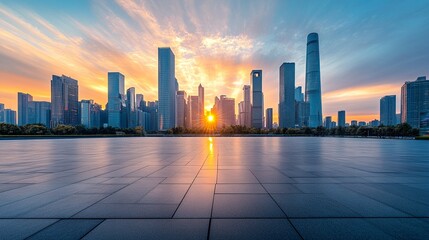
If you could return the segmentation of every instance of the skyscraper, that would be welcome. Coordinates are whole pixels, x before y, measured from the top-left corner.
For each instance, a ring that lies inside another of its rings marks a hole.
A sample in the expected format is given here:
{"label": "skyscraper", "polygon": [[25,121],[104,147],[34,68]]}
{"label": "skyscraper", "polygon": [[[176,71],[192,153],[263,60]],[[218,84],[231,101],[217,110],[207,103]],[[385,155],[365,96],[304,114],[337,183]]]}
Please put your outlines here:
{"label": "skyscraper", "polygon": [[125,106],[125,100],[124,85],[125,79],[124,75],[118,72],[109,72],[108,75],[108,125],[112,127],[119,128],[124,127],[121,120],[121,112]]}
{"label": "skyscraper", "polygon": [[28,113],[27,111],[28,116],[28,124],[42,124],[48,127],[50,126],[51,118],[51,104],[50,102],[40,101],[33,101],[28,103]]}
{"label": "skyscraper", "polygon": [[332,117],[330,116],[326,116],[325,119],[325,125],[324,127],[328,129],[330,129],[332,126]]}
{"label": "skyscraper", "polygon": [[158,112],[159,130],[164,131],[174,127],[175,123],[175,101],[176,89],[175,66],[175,56],[170,48],[158,48],[158,96],[159,100],[158,107]]}
{"label": "skyscraper", "polygon": [[136,100],[135,89],[136,88],[132,87],[128,89],[127,90],[127,99],[126,104],[127,108],[127,112],[128,128],[135,128],[137,125],[136,105]]}
{"label": "skyscraper", "polygon": [[199,100],[199,96],[189,96],[188,103],[188,109],[189,113],[188,113],[190,125],[190,128],[195,128],[200,127],[201,121],[200,115]]}
{"label": "skyscraper", "polygon": [[320,66],[319,45],[318,33],[310,33],[307,38],[307,45],[306,64],[305,97],[305,101],[309,103],[310,107],[309,127],[315,127],[322,126],[322,111],[321,88]]}
{"label": "skyscraper", "polygon": [[81,125],[85,126],[87,128],[91,128],[91,105],[94,103],[93,100],[82,100],[80,101],[80,105],[81,111],[80,109],[81,121]]}
{"label": "skyscraper", "polygon": [[178,91],[176,97],[176,108],[175,106],[176,114],[175,119],[176,121],[175,126],[178,127],[186,128],[188,127],[186,123],[187,118],[186,118],[188,114],[187,113],[187,95],[185,91]]}
{"label": "skyscraper", "polygon": [[396,125],[396,95],[387,95],[389,96],[385,96],[380,99],[380,123],[385,126],[391,126]]}
{"label": "skyscraper", "polygon": [[3,123],[4,121],[4,104],[0,103],[0,123]]}
{"label": "skyscraper", "polygon": [[55,127],[59,124],[74,125],[79,125],[80,123],[79,115],[78,86],[78,81],[70,77],[64,76],[65,75],[59,76],[53,75],[51,82],[51,127]]}
{"label": "skyscraper", "polygon": [[239,102],[238,107],[238,125],[245,126],[245,114],[244,101],[240,101],[242,102]]}
{"label": "skyscraper", "polygon": [[200,84],[198,88],[199,107],[200,123],[201,126],[203,126],[205,113],[204,106],[204,87]]}
{"label": "skyscraper", "polygon": [[251,111],[252,107],[251,100],[251,89],[250,85],[244,85],[243,90],[243,98],[244,96],[243,103],[243,125],[249,127],[253,126],[252,125],[252,118]]}
{"label": "skyscraper", "polygon": [[16,125],[16,111],[9,109],[5,109],[2,111],[4,116],[3,119],[3,121],[4,123]]}
{"label": "skyscraper", "polygon": [[263,111],[264,107],[262,87],[262,70],[252,70],[251,74],[251,80],[252,98],[252,108],[251,112],[252,120],[252,127],[257,128],[262,128],[263,126]]}
{"label": "skyscraper", "polygon": [[30,94],[26,93],[18,92],[18,125],[21,126],[25,125],[29,123],[28,109],[29,103],[33,101],[33,97]]}
{"label": "skyscraper", "polygon": [[304,101],[304,94],[302,92],[302,88],[303,87],[299,86],[295,88],[295,101],[300,102]]}
{"label": "skyscraper", "polygon": [[143,105],[142,107],[143,103],[142,103],[144,100],[144,95],[142,94],[136,94],[136,109],[144,110],[143,109]]}
{"label": "skyscraper", "polygon": [[345,127],[346,118],[346,114],[345,110],[340,110],[342,111],[338,111],[338,127]]}
{"label": "skyscraper", "polygon": [[401,113],[402,123],[406,123],[410,124],[413,128],[420,128],[421,117],[429,112],[429,81],[425,76],[421,76],[423,77],[418,77],[416,81],[410,82],[405,82],[401,89]]}
{"label": "skyscraper", "polygon": [[226,95],[221,95],[219,98],[215,96],[215,103],[212,109],[212,113],[214,113],[216,117],[216,120],[217,128],[227,127],[228,126],[234,125],[236,124],[235,117],[235,99],[233,98],[227,98]]}
{"label": "skyscraper", "polygon": [[279,77],[279,124],[281,128],[291,128],[295,127],[295,63],[284,63],[280,66]]}
{"label": "skyscraper", "polygon": [[273,109],[271,108],[267,108],[266,111],[266,126],[264,126],[268,129],[272,129],[273,127]]}

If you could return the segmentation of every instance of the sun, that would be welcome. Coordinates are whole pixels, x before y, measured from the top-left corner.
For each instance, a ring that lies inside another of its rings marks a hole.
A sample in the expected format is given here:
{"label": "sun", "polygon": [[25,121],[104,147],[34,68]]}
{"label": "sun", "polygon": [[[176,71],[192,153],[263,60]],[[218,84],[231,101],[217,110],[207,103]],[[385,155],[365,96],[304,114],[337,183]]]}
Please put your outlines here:
{"label": "sun", "polygon": [[210,122],[214,122],[214,116],[212,115],[208,115],[207,119],[209,123]]}

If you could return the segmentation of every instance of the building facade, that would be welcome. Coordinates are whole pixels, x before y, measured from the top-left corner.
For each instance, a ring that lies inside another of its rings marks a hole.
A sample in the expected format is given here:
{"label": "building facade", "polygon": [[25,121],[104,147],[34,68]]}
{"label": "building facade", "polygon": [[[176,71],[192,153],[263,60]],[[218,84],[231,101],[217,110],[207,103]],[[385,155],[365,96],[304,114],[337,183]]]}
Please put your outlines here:
{"label": "building facade", "polygon": [[338,127],[345,127],[346,125],[346,114],[345,110],[341,110],[339,111],[338,112]]}
{"label": "building facade", "polygon": [[158,48],[158,102],[158,112],[159,130],[165,131],[175,126],[175,102],[176,88],[175,67],[175,56],[170,48]]}
{"label": "building facade", "polygon": [[176,106],[175,108],[176,112],[175,121],[176,121],[175,126],[177,127],[188,128],[187,123],[186,125],[187,117],[187,95],[185,91],[178,91],[176,97]]}
{"label": "building facade", "polygon": [[380,99],[380,124],[384,125],[385,126],[391,126],[396,125],[396,95],[387,95],[389,96],[385,96]]}
{"label": "building facade", "polygon": [[263,128],[263,120],[264,116],[263,115],[264,103],[263,98],[264,98],[262,90],[262,70],[253,70],[250,75],[251,77],[251,87],[252,91],[251,100],[252,107],[251,114],[252,123],[251,124],[253,128]]}
{"label": "building facade", "polygon": [[51,104],[50,102],[40,101],[33,101],[28,103],[28,124],[42,124],[48,127],[50,126],[51,120]]}
{"label": "building facade", "polygon": [[127,99],[126,103],[127,117],[127,127],[130,128],[135,128],[137,125],[136,103],[136,98],[135,89],[136,88],[132,87],[128,89],[127,90]]}
{"label": "building facade", "polygon": [[279,124],[281,128],[291,128],[295,127],[295,63],[284,63],[280,66],[279,87]]}
{"label": "building facade", "polygon": [[266,111],[266,115],[265,113],[266,119],[266,123],[265,127],[268,129],[272,129],[273,127],[273,109],[271,108],[267,108]]}
{"label": "building facade", "polygon": [[59,124],[72,125],[80,125],[79,112],[78,89],[78,81],[70,77],[62,75],[62,76],[53,75],[51,82],[51,127],[55,127]]}
{"label": "building facade", "polygon": [[417,77],[416,81],[407,82],[402,86],[401,91],[401,122],[410,124],[413,128],[420,128],[421,117],[423,113],[429,112],[429,80],[425,77],[427,76]]}
{"label": "building facade", "polygon": [[322,110],[321,87],[320,65],[319,46],[319,38],[317,33],[310,33],[307,38],[306,68],[305,91],[305,101],[310,104],[309,127],[315,127],[322,126]]}
{"label": "building facade", "polygon": [[212,110],[212,113],[214,113],[216,120],[216,124],[217,128],[220,128],[229,126],[234,125],[236,124],[235,109],[235,99],[233,98],[227,98],[226,95],[222,95],[219,97],[215,97],[215,103]]}
{"label": "building facade", "polygon": [[252,117],[251,112],[252,108],[251,97],[251,86],[249,85],[244,85],[243,88],[243,106],[242,104],[243,110],[243,116],[242,121],[243,119],[242,125],[248,127],[252,127]]}
{"label": "building facade", "polygon": [[30,94],[26,93],[18,92],[18,125],[21,126],[28,124],[29,124],[29,118],[28,113],[29,103],[33,101],[33,97]]}
{"label": "building facade", "polygon": [[107,107],[108,113],[108,125],[115,128],[120,128],[124,127],[121,118],[122,114],[121,113],[125,107],[125,91],[124,87],[125,81],[125,76],[119,72],[109,72],[108,75],[108,109]]}

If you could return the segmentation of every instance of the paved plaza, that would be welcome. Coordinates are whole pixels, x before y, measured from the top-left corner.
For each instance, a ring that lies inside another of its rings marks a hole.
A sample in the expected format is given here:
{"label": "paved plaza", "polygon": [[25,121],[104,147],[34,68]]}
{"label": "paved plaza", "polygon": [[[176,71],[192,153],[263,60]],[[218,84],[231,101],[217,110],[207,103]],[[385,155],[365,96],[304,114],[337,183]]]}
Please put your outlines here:
{"label": "paved plaza", "polygon": [[429,239],[429,141],[301,137],[245,137],[217,138],[199,137],[187,138],[175,137],[151,138],[90,138],[68,139],[14,140],[0,140],[0,239],[237,239]]}

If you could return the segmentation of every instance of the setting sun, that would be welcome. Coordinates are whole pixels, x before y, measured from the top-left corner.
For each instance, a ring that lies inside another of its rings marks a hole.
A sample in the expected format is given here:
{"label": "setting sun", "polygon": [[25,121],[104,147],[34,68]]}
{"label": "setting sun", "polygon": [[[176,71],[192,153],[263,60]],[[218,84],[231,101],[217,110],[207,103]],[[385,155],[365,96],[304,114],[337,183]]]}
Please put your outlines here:
{"label": "setting sun", "polygon": [[212,115],[208,115],[207,119],[209,123],[210,122],[214,122],[214,116]]}

